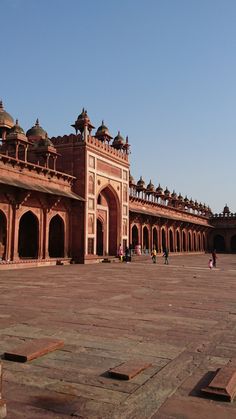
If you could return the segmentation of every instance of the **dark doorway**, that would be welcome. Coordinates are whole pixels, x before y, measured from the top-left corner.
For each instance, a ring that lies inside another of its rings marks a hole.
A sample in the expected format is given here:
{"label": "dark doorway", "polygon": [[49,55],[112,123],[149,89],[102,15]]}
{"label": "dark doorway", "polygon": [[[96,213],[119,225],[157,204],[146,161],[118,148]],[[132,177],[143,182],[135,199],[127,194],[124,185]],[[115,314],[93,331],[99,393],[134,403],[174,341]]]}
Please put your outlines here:
{"label": "dark doorway", "polygon": [[186,235],[184,231],[183,231],[182,235],[183,241],[183,251],[186,251]]}
{"label": "dark doorway", "polygon": [[188,236],[189,250],[190,251],[194,250],[192,248],[192,244],[191,235],[189,231]]}
{"label": "dark doorway", "polygon": [[203,251],[206,251],[206,239],[204,234],[202,238],[203,240]]}
{"label": "dark doorway", "polygon": [[193,250],[196,251],[196,235],[194,232],[193,239]]}
{"label": "dark doorway", "polygon": [[134,249],[135,247],[135,246],[139,244],[138,229],[136,225],[135,224],[132,228],[132,245]]}
{"label": "dark doorway", "polygon": [[6,231],[7,233],[6,225],[7,227],[6,217],[4,213],[0,211],[0,259],[5,259],[6,253]]}
{"label": "dark doorway", "polygon": [[166,236],[165,231],[166,230],[162,229],[162,250],[164,251],[166,248]]}
{"label": "dark doorway", "polygon": [[158,237],[157,230],[155,227],[153,230],[153,248],[155,248],[158,253]]}
{"label": "dark doorway", "polygon": [[102,256],[103,256],[103,226],[102,222],[98,219],[97,220],[97,255]]}
{"label": "dark doorway", "polygon": [[169,242],[170,252],[174,252],[174,247],[173,234],[172,230],[169,230]]}
{"label": "dark doorway", "polygon": [[149,234],[148,230],[146,226],[144,226],[143,231],[143,248],[144,250],[148,250],[149,248]]}
{"label": "dark doorway", "polygon": [[177,236],[176,234],[177,242],[177,252],[180,252],[180,235],[178,230],[177,232]]}
{"label": "dark doorway", "polygon": [[215,235],[217,236],[214,236],[213,244],[213,248],[217,251],[220,252],[224,252],[225,250],[225,242],[224,237],[220,235]]}
{"label": "dark doorway", "polygon": [[231,242],[231,251],[232,253],[236,253],[236,235],[234,235],[233,237],[232,235]]}
{"label": "dark doorway", "polygon": [[18,253],[20,258],[38,258],[38,233],[39,229],[37,217],[30,211],[28,211],[21,217],[19,227]]}
{"label": "dark doorway", "polygon": [[64,257],[64,223],[62,219],[58,214],[51,219],[49,227],[49,257],[55,258],[60,257]]}

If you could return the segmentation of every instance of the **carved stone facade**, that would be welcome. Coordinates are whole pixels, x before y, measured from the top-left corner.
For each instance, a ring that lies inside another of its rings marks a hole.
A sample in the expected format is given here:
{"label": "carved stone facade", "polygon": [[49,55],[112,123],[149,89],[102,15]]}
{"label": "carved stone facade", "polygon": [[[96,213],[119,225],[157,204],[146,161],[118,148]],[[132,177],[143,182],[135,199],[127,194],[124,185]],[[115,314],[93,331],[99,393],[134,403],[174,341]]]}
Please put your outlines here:
{"label": "carved stone facade", "polygon": [[[120,243],[123,247],[129,246],[148,252],[154,247],[161,253],[167,246],[171,252],[201,252],[214,247],[220,251],[236,251],[236,217],[227,211],[218,216],[213,216],[210,208],[171,192],[167,188],[164,192],[160,186],[155,189],[151,181],[146,187],[142,177],[136,184],[130,175],[128,136],[125,141],[120,133],[113,139],[104,123],[97,129],[96,134],[92,135],[93,127],[85,109],[78,117],[74,124],[75,134],[50,138],[37,120],[34,126],[25,133],[18,123],[4,109],[0,102],[0,257],[1,264],[14,263],[27,263],[35,260],[38,264],[55,263],[59,260],[87,263],[109,256],[115,256]],[[224,239],[224,247],[220,239],[221,235]]]}

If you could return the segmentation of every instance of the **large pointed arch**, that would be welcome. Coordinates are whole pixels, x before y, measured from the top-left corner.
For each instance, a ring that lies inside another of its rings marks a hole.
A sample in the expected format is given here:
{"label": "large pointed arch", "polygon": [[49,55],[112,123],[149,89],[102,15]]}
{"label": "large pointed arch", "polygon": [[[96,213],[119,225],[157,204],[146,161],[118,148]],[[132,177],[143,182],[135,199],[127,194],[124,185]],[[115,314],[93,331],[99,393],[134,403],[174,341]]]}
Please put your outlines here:
{"label": "large pointed arch", "polygon": [[133,225],[132,228],[131,233],[132,237],[131,239],[132,247],[135,248],[139,243],[140,242],[139,237],[138,227],[135,225]]}
{"label": "large pointed arch", "polygon": [[57,214],[50,220],[49,229],[49,257],[55,258],[60,257],[64,257],[65,232],[64,223],[63,219]]}
{"label": "large pointed arch", "polygon": [[32,258],[34,259],[38,257],[39,237],[39,224],[37,216],[31,211],[26,211],[28,212],[24,213],[20,219],[19,226],[18,250],[19,258]]}
{"label": "large pointed arch", "polygon": [[[107,185],[98,192],[97,197],[99,197],[99,202],[102,203],[97,205],[97,219],[103,219],[104,241],[104,246],[103,253],[107,253],[110,255],[116,255],[119,246],[120,240],[120,206],[118,197],[116,192],[111,185]],[[100,214],[104,211],[104,217]],[[98,239],[98,229],[96,233]],[[100,226],[97,222],[97,228]]]}

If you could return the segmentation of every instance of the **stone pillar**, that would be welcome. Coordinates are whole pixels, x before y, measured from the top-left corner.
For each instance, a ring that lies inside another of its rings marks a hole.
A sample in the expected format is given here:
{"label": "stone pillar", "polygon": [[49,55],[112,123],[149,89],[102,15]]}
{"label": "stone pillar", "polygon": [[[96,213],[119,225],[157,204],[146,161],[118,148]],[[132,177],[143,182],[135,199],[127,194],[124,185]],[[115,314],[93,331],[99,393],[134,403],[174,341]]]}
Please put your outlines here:
{"label": "stone pillar", "polygon": [[44,241],[45,246],[44,251],[44,258],[47,259],[49,258],[49,230],[48,213],[49,213],[47,208],[44,208],[43,211],[43,223]]}
{"label": "stone pillar", "polygon": [[19,220],[17,214],[17,206],[18,205],[14,204],[12,206],[12,243],[11,258],[13,261],[17,261],[19,260],[18,247],[19,227]]}

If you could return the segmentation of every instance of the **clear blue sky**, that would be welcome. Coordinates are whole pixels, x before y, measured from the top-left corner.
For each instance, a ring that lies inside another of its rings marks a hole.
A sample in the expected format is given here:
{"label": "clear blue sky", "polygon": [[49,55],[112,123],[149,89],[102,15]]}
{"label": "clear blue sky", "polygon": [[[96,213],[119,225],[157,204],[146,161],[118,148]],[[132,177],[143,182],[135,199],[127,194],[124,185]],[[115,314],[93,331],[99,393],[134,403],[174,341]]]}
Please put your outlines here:
{"label": "clear blue sky", "polygon": [[124,136],[128,135],[132,147],[131,162],[131,171],[136,180],[142,175],[147,183],[151,178],[155,186],[161,185],[211,206],[213,212],[220,212],[227,202],[232,211],[236,213],[235,173],[236,135],[236,0],[37,0],[0,0],[1,38],[0,95],[8,112],[17,117],[25,130],[33,125],[37,117],[50,136],[71,133],[71,126],[84,105],[96,128],[104,120],[114,136],[119,129]]}

